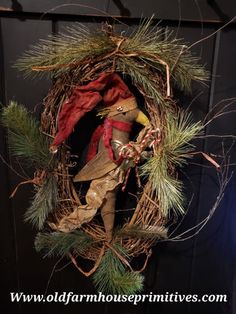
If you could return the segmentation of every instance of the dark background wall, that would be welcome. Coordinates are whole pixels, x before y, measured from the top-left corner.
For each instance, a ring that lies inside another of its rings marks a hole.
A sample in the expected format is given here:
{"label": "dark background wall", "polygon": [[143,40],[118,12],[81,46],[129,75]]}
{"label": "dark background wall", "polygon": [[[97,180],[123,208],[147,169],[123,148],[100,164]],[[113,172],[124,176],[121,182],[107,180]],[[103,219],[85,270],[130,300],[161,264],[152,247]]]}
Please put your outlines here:
{"label": "dark background wall", "polygon": [[[183,242],[168,242],[157,245],[146,271],[145,292],[161,293],[170,292],[208,294],[228,294],[228,304],[210,303],[174,303],[145,304],[138,306],[102,304],[72,304],[65,306],[58,304],[39,304],[35,305],[11,304],[9,298],[9,291],[21,291],[27,293],[44,293],[48,284],[48,294],[57,291],[72,291],[80,294],[95,293],[91,281],[85,278],[70,265],[61,271],[56,272],[48,282],[56,260],[43,259],[34,251],[33,244],[35,232],[29,225],[23,223],[23,216],[32,195],[30,187],[21,187],[14,199],[9,199],[10,192],[23,179],[6,166],[4,162],[0,162],[0,240],[0,299],[1,313],[25,314],[33,310],[35,313],[56,311],[63,314],[84,311],[94,311],[98,313],[126,313],[193,314],[202,313],[211,314],[236,313],[235,295],[236,287],[235,279],[236,223],[236,206],[235,202],[236,178],[233,176],[225,191],[224,198],[210,221],[198,236]],[[193,43],[213,33],[236,14],[236,1],[150,0],[143,1],[121,0],[108,0],[104,1],[86,0],[79,1],[83,6],[68,6],[56,7],[62,4],[76,3],[75,1],[45,0],[38,1],[26,0],[12,1],[0,0],[0,100],[4,106],[12,99],[19,101],[33,111],[36,105],[40,105],[51,84],[49,80],[35,80],[25,79],[12,66],[17,58],[32,44],[52,33],[59,31],[75,22],[82,22],[93,28],[106,20],[116,23],[110,16],[119,17],[121,21],[133,27],[139,23],[140,16],[147,17],[155,13],[157,23],[162,18],[162,26],[170,28],[187,42]],[[218,104],[221,100],[236,97],[236,30],[234,21],[225,28],[192,48],[193,52],[201,56],[201,61],[212,74],[207,86],[193,85],[193,96],[175,95],[181,105],[187,107],[194,97],[198,95],[191,107],[195,120],[202,120],[212,109],[221,108],[230,101]],[[204,161],[196,157],[188,168],[184,169],[183,178],[186,184],[186,193],[188,200],[192,199],[188,212],[178,232],[186,230],[199,222],[207,216],[218,194],[219,184],[215,170]],[[226,154],[229,149],[231,167],[229,173],[235,169],[236,153],[232,137],[206,137],[197,143],[199,149],[219,155]],[[234,103],[225,110],[232,111],[214,120],[206,129],[206,135],[236,135]],[[0,144],[1,156],[22,174],[17,162],[12,160],[8,153],[5,130],[0,129]]]}

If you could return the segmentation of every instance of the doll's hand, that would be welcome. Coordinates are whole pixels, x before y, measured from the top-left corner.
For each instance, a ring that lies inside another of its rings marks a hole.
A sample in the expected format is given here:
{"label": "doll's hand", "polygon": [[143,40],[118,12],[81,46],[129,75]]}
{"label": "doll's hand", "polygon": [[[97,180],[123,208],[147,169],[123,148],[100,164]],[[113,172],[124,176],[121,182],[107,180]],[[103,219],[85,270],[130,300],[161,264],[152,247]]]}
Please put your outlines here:
{"label": "doll's hand", "polygon": [[50,146],[49,151],[51,152],[49,153],[56,154],[58,151],[58,147],[56,146],[52,146],[54,145]]}

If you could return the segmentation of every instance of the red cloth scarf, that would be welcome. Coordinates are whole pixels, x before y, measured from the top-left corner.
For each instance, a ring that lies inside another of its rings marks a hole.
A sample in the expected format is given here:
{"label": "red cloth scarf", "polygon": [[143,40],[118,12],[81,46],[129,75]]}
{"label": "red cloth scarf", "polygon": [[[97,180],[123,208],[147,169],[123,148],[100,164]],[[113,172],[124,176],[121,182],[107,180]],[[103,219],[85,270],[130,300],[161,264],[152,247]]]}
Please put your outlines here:
{"label": "red cloth scarf", "polygon": [[118,121],[110,119],[107,118],[102,125],[98,126],[96,130],[94,132],[91,139],[87,156],[87,162],[93,158],[96,155],[99,142],[100,139],[103,135],[103,139],[104,145],[108,150],[109,158],[114,162],[119,165],[124,160],[121,158],[115,159],[114,157],[113,150],[111,144],[112,136],[112,132],[113,128],[115,128],[121,131],[131,133],[132,123]]}

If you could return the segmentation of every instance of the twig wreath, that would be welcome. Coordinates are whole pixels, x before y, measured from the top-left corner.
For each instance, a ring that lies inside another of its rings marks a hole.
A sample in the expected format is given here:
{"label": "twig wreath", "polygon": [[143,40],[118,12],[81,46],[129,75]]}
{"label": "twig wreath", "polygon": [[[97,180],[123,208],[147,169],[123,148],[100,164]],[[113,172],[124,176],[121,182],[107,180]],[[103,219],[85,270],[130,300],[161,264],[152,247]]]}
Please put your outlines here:
{"label": "twig wreath", "polygon": [[[53,77],[54,83],[45,99],[40,123],[29,114],[25,107],[13,102],[3,110],[2,120],[9,132],[9,144],[13,154],[30,162],[36,169],[34,179],[19,184],[34,183],[35,194],[30,207],[25,214],[25,219],[33,224],[39,231],[35,240],[35,249],[49,256],[69,257],[77,269],[86,276],[93,275],[93,280],[98,290],[105,293],[124,294],[134,293],[142,290],[143,280],[141,273],[145,268],[151,253],[151,248],[158,240],[168,238],[167,223],[176,215],[184,213],[182,183],[178,178],[178,168],[183,167],[195,153],[194,146],[190,142],[204,128],[201,123],[192,121],[191,114],[178,108],[172,94],[174,86],[185,92],[190,92],[192,81],[204,82],[207,78],[206,71],[191,54],[188,47],[162,29],[151,26],[153,20],[146,20],[130,35],[116,34],[110,25],[105,25],[101,30],[92,31],[78,24],[62,33],[41,41],[18,60],[17,67],[27,75],[40,76],[47,74]],[[71,150],[67,141],[79,120],[89,111],[95,111],[102,121],[92,136],[85,165],[76,175],[72,175],[71,168],[75,167],[71,157]],[[125,188],[132,168],[135,169],[139,191],[135,196],[137,201],[134,209],[122,224],[114,226],[116,200],[118,191]],[[125,81],[128,76],[142,97],[144,105],[140,107]],[[131,260],[142,254],[146,256],[144,266],[140,270],[133,269]],[[134,140],[129,139],[129,135],[134,121],[141,123],[143,127]],[[86,271],[79,266],[79,257],[92,261],[92,268]],[[79,190],[84,181],[91,182],[85,196]],[[219,165],[209,156],[203,155],[218,169]]]}

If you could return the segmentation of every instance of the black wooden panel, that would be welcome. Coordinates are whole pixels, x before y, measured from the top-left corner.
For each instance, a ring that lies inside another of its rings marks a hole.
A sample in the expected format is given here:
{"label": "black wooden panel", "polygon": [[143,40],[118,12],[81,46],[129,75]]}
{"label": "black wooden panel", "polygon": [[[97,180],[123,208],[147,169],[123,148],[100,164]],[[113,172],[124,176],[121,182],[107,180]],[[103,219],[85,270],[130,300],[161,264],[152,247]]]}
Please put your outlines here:
{"label": "black wooden panel", "polygon": [[[7,147],[5,130],[1,126],[0,131],[0,152],[1,156],[0,167],[1,178],[0,183],[0,202],[1,206],[0,211],[1,218],[0,223],[0,239],[1,237],[0,246],[0,273],[2,281],[0,299],[0,304],[1,310],[7,309],[7,305],[9,296],[7,292],[12,289],[17,291],[18,285],[17,271],[16,260],[16,245],[14,236],[15,232],[15,226],[13,218],[13,213],[11,203],[8,196],[9,194],[9,170],[3,161],[9,162],[8,161]],[[3,53],[2,30],[2,25],[0,20],[0,90],[1,98],[0,100],[1,104],[5,104],[5,89],[4,66],[3,62],[4,58]],[[16,305],[14,309],[16,313],[20,305]]]}
{"label": "black wooden panel", "polygon": [[236,8],[233,0],[222,1],[212,0],[206,0],[202,1],[198,0],[168,0],[164,1],[158,0],[135,1],[131,0],[106,0],[102,1],[90,0],[82,0],[78,2],[71,0],[43,0],[39,1],[23,0],[0,0],[0,6],[20,12],[37,12],[41,13],[46,12],[68,14],[104,15],[107,10],[109,14],[118,16],[137,17],[148,17],[153,14],[160,19],[177,20],[181,19],[186,20],[193,20],[222,21],[226,21],[233,17],[236,13]]}
{"label": "black wooden panel", "polygon": [[[29,79],[24,79],[12,66],[16,60],[25,50],[29,48],[28,45],[33,43],[51,31],[51,23],[43,21],[21,21],[16,19],[15,20],[4,18],[1,20],[2,30],[3,56],[5,79],[5,88],[6,102],[13,99],[18,101],[33,111],[34,107],[40,104],[49,86],[49,81],[32,81]],[[12,237],[14,237],[14,243],[16,254],[18,289],[21,291],[39,291],[45,288],[47,281],[48,275],[50,263],[46,265],[45,269],[37,267],[42,262],[34,251],[33,244],[33,233],[30,226],[23,222],[23,215],[28,206],[31,193],[29,186],[20,189],[16,196],[11,202],[13,210],[13,216],[10,223],[14,226],[14,231],[10,227],[11,235],[6,235],[5,239],[11,248],[12,244]],[[9,170],[9,178],[10,182],[4,180],[8,190],[5,191],[4,198],[8,199],[10,190],[12,191],[17,184],[24,179],[17,177],[14,173]],[[9,215],[9,205],[3,203],[0,209]],[[1,219],[1,223],[6,225],[5,229],[9,224],[9,217],[5,215],[4,220]],[[2,281],[7,283],[10,277],[7,272],[2,275]],[[11,291],[16,291],[15,285],[7,284],[7,289]],[[20,169],[15,162],[11,161],[11,165],[21,172]],[[11,265],[14,261],[9,261],[9,270],[11,270]],[[32,176],[32,170],[28,169],[29,176]]]}
{"label": "black wooden panel", "polygon": [[161,0],[148,0],[137,3],[137,1],[129,0],[110,0],[108,12],[111,14],[124,16],[137,17],[148,17],[154,14],[158,18],[162,19],[185,20],[212,20],[225,21],[236,14],[236,7],[234,1],[229,0],[227,1],[216,1],[208,0],[210,1],[170,0],[163,1]]}
{"label": "black wooden panel", "polygon": [[[193,289],[205,293],[213,293],[228,294],[229,299],[229,303],[225,305],[211,305],[211,311],[215,313],[220,313],[230,307],[232,300],[232,283],[235,267],[235,227],[231,220],[235,218],[235,207],[233,203],[234,196],[232,188],[234,185],[233,180],[226,189],[225,194],[220,206],[211,220],[206,227],[196,239],[195,246],[195,252],[193,274]],[[235,39],[235,29],[226,30],[218,34],[215,47],[215,63],[212,82],[212,94],[209,101],[210,109],[214,109],[213,114],[224,107],[228,102],[219,103],[226,98],[235,97],[236,91],[236,86],[234,78],[236,69],[235,52],[235,47],[231,44]],[[215,171],[210,169],[204,168],[202,179],[202,187],[199,200],[199,220],[207,215],[218,193],[219,185]],[[236,136],[236,127],[235,123],[236,115],[235,111],[221,116],[210,123],[207,129],[207,134],[213,134],[221,136],[228,135]],[[236,152],[236,147],[231,139],[225,139],[218,137],[214,138],[207,138],[205,145],[205,151],[213,152],[220,155],[225,154],[231,146],[230,154],[232,165],[229,170],[229,177],[232,170],[235,170]],[[235,102],[223,111],[228,111],[235,110]],[[201,309],[198,307],[194,307],[191,313],[196,313]],[[205,283],[203,288],[202,283],[203,278],[209,278]],[[207,267],[206,264],[206,253],[207,255]]]}
{"label": "black wooden panel", "polygon": [[[67,31],[67,27],[70,27],[68,28],[75,26],[76,23],[80,23],[80,20],[76,20],[78,21],[60,21],[56,23],[56,31],[64,33],[68,32]],[[82,21],[81,23],[81,27],[82,25],[89,29],[94,30],[98,30],[100,26],[101,29],[101,24],[100,24],[96,22],[96,18],[95,18],[88,22]]]}
{"label": "black wooden panel", "polygon": [[1,0],[0,5],[8,8],[12,8],[17,11],[28,12],[37,12],[44,13],[48,12],[52,13],[75,14],[87,14],[102,15],[106,12],[107,4],[108,0],[101,1],[91,0],[82,0],[78,1],[68,0],[42,0],[38,1],[24,0]]}
{"label": "black wooden panel", "polygon": [[[215,86],[213,98],[213,107],[215,107],[218,103],[224,99],[236,97],[236,84],[235,79],[236,63],[235,56],[236,52],[236,48],[234,44],[236,39],[236,31],[235,27],[231,27],[224,30],[219,34],[218,60],[216,69]],[[236,114],[232,112],[217,119],[210,125],[216,134],[235,134],[236,129],[235,122]],[[236,103],[234,101],[225,111],[235,110]],[[218,108],[223,108],[223,106],[227,104],[227,101],[222,104],[218,104]],[[236,158],[236,155],[233,156]]]}

